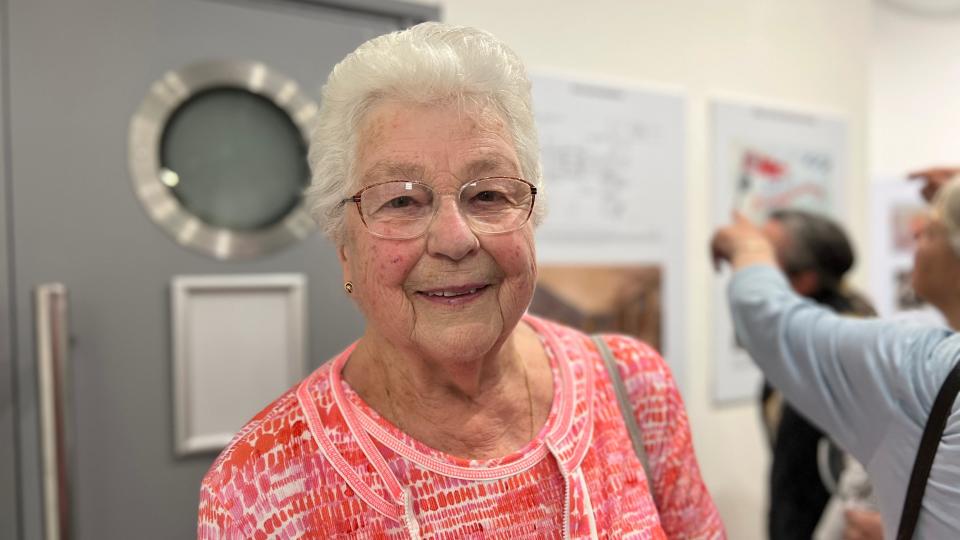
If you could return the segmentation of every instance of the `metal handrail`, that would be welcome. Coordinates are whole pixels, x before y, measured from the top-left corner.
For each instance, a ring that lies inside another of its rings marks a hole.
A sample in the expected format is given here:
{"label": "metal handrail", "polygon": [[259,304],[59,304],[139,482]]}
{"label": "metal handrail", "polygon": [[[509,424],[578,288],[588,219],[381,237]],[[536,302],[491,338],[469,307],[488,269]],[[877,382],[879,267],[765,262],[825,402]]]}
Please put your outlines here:
{"label": "metal handrail", "polygon": [[44,536],[46,540],[64,540],[70,537],[70,477],[69,473],[70,439],[68,415],[70,399],[69,388],[70,375],[68,359],[68,326],[67,309],[68,301],[66,287],[60,283],[49,283],[38,286],[34,291],[36,354],[38,380],[43,506]]}

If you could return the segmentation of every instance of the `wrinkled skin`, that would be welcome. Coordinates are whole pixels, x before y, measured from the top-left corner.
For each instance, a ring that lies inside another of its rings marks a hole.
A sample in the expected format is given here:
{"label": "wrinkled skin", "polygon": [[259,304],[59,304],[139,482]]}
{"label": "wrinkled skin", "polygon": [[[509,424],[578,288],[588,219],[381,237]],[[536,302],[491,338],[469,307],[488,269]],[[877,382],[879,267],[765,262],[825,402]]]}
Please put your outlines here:
{"label": "wrinkled skin", "polygon": [[[389,180],[413,180],[426,183],[442,194],[442,207],[425,235],[411,240],[386,240],[370,235],[352,207],[346,218],[346,240],[340,251],[344,277],[356,286],[353,295],[369,326],[367,337],[439,363],[466,361],[494,353],[516,326],[531,299],[536,281],[535,253],[532,227],[529,223],[518,231],[499,235],[475,235],[457,209],[456,194],[462,184],[474,178],[498,174],[519,176],[519,162],[507,129],[495,115],[460,110],[455,106],[422,106],[386,101],[369,112],[361,132],[357,165],[360,187]],[[475,285],[487,286],[475,300],[464,303],[429,301],[422,292]]]}

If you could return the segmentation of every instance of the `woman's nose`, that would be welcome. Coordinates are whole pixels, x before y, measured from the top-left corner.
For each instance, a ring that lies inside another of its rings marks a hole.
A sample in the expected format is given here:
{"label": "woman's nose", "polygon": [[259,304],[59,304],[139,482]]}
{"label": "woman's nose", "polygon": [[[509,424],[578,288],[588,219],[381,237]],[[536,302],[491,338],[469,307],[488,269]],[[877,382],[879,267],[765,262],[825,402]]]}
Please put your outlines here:
{"label": "woman's nose", "polygon": [[477,236],[471,228],[466,218],[461,212],[456,197],[442,197],[434,217],[427,230],[427,249],[430,254],[445,257],[455,261],[459,261],[479,248],[479,241]]}

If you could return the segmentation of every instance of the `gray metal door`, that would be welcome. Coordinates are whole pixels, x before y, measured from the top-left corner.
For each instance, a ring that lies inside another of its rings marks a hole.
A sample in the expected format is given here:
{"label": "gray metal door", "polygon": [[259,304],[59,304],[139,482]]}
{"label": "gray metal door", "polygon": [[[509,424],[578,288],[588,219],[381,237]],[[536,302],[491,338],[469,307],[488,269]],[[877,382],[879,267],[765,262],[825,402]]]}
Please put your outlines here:
{"label": "gray metal door", "polygon": [[10,295],[9,264],[7,244],[9,219],[7,193],[9,185],[7,181],[6,130],[6,74],[4,66],[7,52],[6,29],[6,0],[0,0],[0,538],[15,538],[18,524],[17,512],[16,447],[16,410],[13,389],[13,348],[11,343],[12,331],[12,309]]}
{"label": "gray metal door", "polygon": [[[0,522],[0,536],[42,537],[35,353],[31,292],[36,283],[62,281],[69,292],[73,406],[75,441],[71,537],[80,539],[189,538],[194,536],[199,483],[214,455],[178,459],[173,450],[172,380],[168,290],[172,275],[183,274],[299,272],[309,277],[310,364],[317,365],[359,335],[361,319],[342,292],[334,249],[317,234],[274,255],[248,262],[221,262],[181,247],[150,221],[134,195],[127,167],[127,136],[130,119],[150,87],[164,72],[207,58],[255,59],[298,81],[314,98],[332,65],[365,39],[435,15],[435,9],[395,2],[370,0],[331,2],[281,0],[5,0],[0,54],[9,59],[2,74],[6,81],[6,131],[6,180],[10,185],[7,216],[0,216],[0,339]],[[12,502],[7,458],[14,450],[6,435],[16,427],[6,413],[14,401],[9,392],[10,372],[17,392],[18,503]],[[5,319],[7,280],[13,292],[10,323]],[[4,246],[4,223],[9,224],[10,245]],[[11,362],[4,348],[16,343]],[[9,342],[4,330],[12,328],[16,338]]]}

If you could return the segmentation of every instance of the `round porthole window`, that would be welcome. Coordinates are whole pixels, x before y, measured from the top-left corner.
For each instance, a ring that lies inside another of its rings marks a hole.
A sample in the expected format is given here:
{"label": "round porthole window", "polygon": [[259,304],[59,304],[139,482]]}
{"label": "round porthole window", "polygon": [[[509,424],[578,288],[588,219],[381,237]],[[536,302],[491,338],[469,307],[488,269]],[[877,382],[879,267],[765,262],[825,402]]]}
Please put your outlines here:
{"label": "round porthole window", "polygon": [[301,93],[296,83],[255,62],[213,61],[195,64],[168,73],[154,84],[131,122],[129,143],[130,165],[136,194],[150,217],[180,244],[220,259],[254,258],[280,249],[307,236],[315,228],[303,205],[303,191],[309,182],[307,155],[309,132],[318,106]]}

